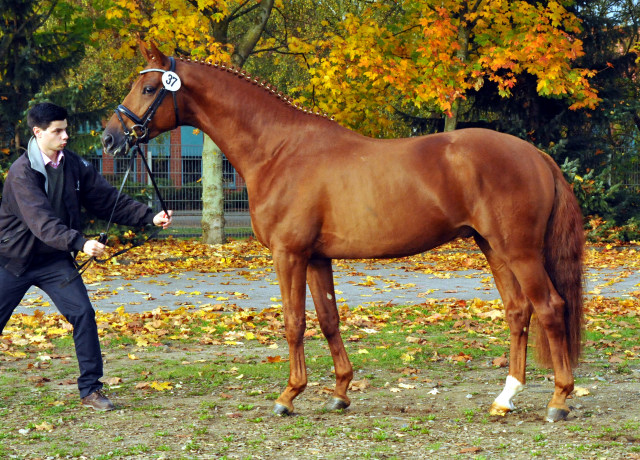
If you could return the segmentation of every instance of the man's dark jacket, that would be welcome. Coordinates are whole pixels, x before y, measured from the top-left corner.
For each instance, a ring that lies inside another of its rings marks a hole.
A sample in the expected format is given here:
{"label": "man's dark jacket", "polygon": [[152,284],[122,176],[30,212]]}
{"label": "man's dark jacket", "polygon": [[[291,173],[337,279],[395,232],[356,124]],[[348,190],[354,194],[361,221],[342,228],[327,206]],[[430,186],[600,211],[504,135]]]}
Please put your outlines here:
{"label": "man's dark jacket", "polygon": [[81,206],[99,218],[108,220],[117,199],[117,204],[112,221],[123,225],[140,226],[153,223],[153,213],[151,208],[124,195],[117,198],[118,192],[90,163],[71,151],[64,150],[64,183],[63,198],[69,217],[69,222],[63,222],[55,213],[47,195],[48,180],[41,152],[34,138],[31,138],[27,151],[13,163],[5,181],[0,209],[0,264],[17,276],[21,275],[28,267],[38,246],[38,240],[55,250],[71,253],[81,251],[86,241],[82,233]]}

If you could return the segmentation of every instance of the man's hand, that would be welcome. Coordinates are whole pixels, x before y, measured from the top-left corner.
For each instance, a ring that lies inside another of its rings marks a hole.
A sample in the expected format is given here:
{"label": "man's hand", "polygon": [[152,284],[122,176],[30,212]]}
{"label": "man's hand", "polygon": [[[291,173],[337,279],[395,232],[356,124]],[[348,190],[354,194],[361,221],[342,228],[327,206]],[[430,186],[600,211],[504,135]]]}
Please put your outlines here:
{"label": "man's hand", "polygon": [[171,221],[173,211],[169,209],[168,214],[168,215],[163,211],[162,211],[155,216],[154,215],[153,221],[154,225],[158,226],[162,226],[164,230],[165,229],[169,227],[172,221],[172,219]]}
{"label": "man's hand", "polygon": [[87,240],[83,247],[83,252],[93,257],[98,257],[102,256],[105,250],[105,245],[96,240]]}

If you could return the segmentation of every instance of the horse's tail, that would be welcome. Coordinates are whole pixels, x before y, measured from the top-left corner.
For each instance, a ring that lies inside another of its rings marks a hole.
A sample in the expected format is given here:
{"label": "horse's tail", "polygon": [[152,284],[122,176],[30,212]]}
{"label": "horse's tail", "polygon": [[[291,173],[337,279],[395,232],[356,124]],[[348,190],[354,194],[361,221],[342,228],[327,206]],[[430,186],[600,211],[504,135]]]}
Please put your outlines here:
{"label": "horse's tail", "polygon": [[[583,315],[583,257],[585,241],[582,214],[577,200],[570,186],[564,178],[562,172],[555,162],[546,154],[542,154],[549,165],[555,180],[555,197],[552,212],[547,225],[544,247],[545,268],[556,290],[565,302],[564,313],[565,328],[570,361],[572,366],[576,366],[582,351],[582,333],[584,324]],[[551,354],[547,337],[535,320],[533,325],[537,328],[536,339],[536,359],[539,364],[546,367],[552,367]]]}

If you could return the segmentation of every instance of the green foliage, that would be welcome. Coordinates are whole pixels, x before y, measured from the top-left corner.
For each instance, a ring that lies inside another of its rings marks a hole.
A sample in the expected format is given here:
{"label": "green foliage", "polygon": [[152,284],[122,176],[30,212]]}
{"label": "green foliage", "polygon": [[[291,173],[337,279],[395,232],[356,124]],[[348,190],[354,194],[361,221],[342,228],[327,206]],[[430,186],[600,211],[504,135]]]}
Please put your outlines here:
{"label": "green foliage", "polygon": [[[37,102],[50,101],[65,107],[69,110],[69,125],[72,132],[69,148],[82,155],[95,150],[99,136],[96,130],[106,113],[105,107],[111,103],[104,95],[104,75],[97,71],[86,70],[83,61],[91,32],[105,23],[100,18],[100,4],[104,0],[23,0],[18,2],[5,0],[0,0],[0,105],[0,197],[3,183],[10,165],[20,154],[31,135],[25,121],[29,108]],[[74,136],[73,129],[80,132]]]}
{"label": "green foliage", "polygon": [[587,236],[590,241],[601,242],[611,241],[636,242],[640,242],[640,218],[632,217],[621,225],[617,225],[613,220],[606,221],[599,217],[593,217],[587,223]]}
{"label": "green foliage", "polygon": [[632,187],[622,186],[616,191],[612,205],[614,209],[614,211],[612,216],[618,224],[630,223],[635,219],[636,221],[640,219],[640,188],[636,187]]}
{"label": "green foliage", "polygon": [[[41,0],[23,0],[18,2],[6,0],[0,0],[0,97],[2,101],[0,108],[0,133],[4,139],[16,139],[16,131],[23,121],[23,114],[32,96],[50,81],[63,75],[70,68],[78,64],[83,55],[93,24],[79,6],[69,1]],[[14,143],[13,148],[17,149],[20,143]]]}
{"label": "green foliage", "polygon": [[561,167],[567,179],[571,185],[583,211],[583,216],[588,217],[587,224],[587,237],[593,241],[640,241],[640,193],[619,183],[612,184],[611,168],[606,168],[597,173],[592,169],[582,175],[579,174],[580,168],[580,163],[578,159],[571,160],[565,159]]}
{"label": "green foliage", "polygon": [[577,159],[572,160],[566,159],[561,167],[573,187],[574,192],[580,204],[584,215],[589,215],[610,216],[615,211],[611,203],[614,198],[616,193],[620,188],[622,184],[611,184],[611,171],[607,168],[596,174],[595,170],[590,170],[583,175],[579,175],[580,161]]}

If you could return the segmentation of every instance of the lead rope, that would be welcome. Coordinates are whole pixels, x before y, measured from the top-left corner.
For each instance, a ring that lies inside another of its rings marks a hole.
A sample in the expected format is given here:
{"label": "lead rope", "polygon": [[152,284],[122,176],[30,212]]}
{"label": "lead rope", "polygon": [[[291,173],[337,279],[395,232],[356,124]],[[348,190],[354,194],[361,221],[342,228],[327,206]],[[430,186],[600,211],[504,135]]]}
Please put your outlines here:
{"label": "lead rope", "polygon": [[[112,224],[114,214],[120,197],[125,184],[134,164],[135,158],[139,155],[142,162],[154,188],[157,197],[166,216],[169,216],[169,212],[154,178],[151,170],[143,155],[138,143],[135,143],[132,149],[128,167],[118,191],[110,217],[105,231],[100,233],[98,241],[103,244],[107,243],[109,230]],[[61,287],[64,287],[81,275],[87,270],[93,261],[97,263],[102,264],[136,247],[139,247],[158,235],[162,229],[161,227],[153,230],[143,241],[135,243],[128,247],[115,253],[109,257],[104,259],[99,259],[95,256],[76,266],[77,271],[68,277],[61,283]]]}

